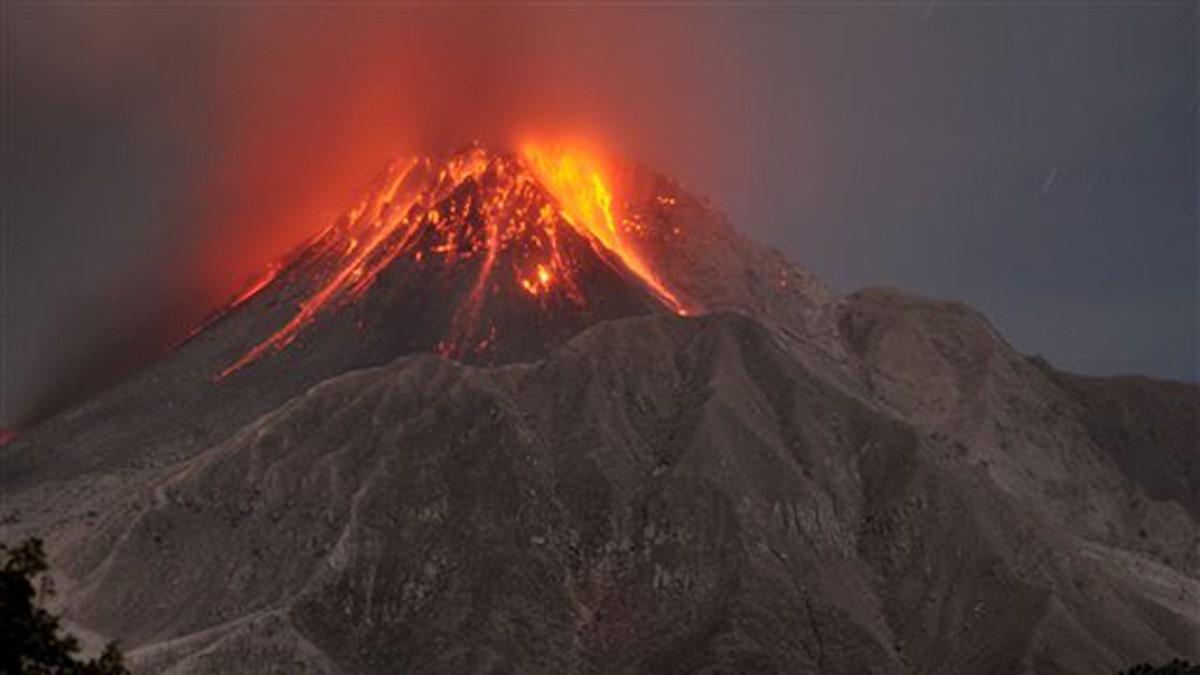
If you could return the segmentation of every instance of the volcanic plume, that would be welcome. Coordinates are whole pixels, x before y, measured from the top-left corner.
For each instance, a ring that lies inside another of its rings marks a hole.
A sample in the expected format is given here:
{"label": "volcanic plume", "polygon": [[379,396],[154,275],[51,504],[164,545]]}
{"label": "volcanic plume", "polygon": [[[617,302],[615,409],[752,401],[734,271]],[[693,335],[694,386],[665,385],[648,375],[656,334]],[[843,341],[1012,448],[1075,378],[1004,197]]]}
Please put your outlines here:
{"label": "volcanic plume", "polygon": [[[610,177],[597,158],[577,150],[528,143],[518,152],[496,152],[475,144],[446,158],[416,157],[390,163],[350,210],[288,260],[273,264],[236,297],[221,315],[240,309],[260,297],[285,298],[287,318],[220,372],[222,379],[289,346],[319,322],[357,306],[359,327],[371,322],[409,319],[390,336],[448,357],[474,361],[502,360],[521,344],[498,347],[514,330],[527,337],[531,325],[544,336],[548,324],[568,324],[573,331],[596,319],[662,309],[685,315],[691,307],[652,270],[642,251],[649,245],[659,248],[678,231],[653,231],[645,215],[617,197]],[[434,307],[409,312],[412,303],[427,303]],[[671,204],[672,197],[662,194],[657,204]],[[414,316],[424,325],[411,325]]]}

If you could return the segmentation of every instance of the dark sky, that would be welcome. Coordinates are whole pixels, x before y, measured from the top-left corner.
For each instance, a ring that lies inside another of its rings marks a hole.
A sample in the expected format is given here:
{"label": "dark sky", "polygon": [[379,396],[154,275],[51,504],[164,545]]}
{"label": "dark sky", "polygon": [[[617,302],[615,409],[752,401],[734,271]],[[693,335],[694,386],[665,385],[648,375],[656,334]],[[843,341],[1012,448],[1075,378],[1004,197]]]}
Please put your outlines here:
{"label": "dark sky", "polygon": [[571,8],[310,3],[3,4],[3,343],[0,352],[0,424],[20,424],[93,389],[176,337],[267,260],[324,225],[389,155],[523,133],[579,133],[671,173],[713,198],[740,228],[810,267],[842,290],[878,283],[969,303],[986,313],[1018,348],[1080,373],[1136,373],[1197,381],[1199,263],[1196,2],[861,2],[672,4],[614,3]]}

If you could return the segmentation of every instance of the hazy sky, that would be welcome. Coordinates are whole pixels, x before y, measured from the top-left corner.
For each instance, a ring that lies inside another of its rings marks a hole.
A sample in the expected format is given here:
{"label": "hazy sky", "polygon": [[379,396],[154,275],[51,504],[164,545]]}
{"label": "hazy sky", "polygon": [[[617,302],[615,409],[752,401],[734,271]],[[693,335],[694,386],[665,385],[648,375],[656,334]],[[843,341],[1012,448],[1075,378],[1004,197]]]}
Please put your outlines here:
{"label": "hazy sky", "polygon": [[713,198],[739,227],[817,272],[842,290],[877,283],[970,303],[984,312],[1017,347],[1073,371],[1101,374],[1134,372],[1197,381],[1198,263],[1197,3],[1193,2],[873,2],[551,5],[497,6],[162,3],[148,5],[3,3],[3,342],[0,354],[0,424],[40,415],[153,353],[290,242],[321,227],[390,154],[533,132],[581,132],[678,177]]}

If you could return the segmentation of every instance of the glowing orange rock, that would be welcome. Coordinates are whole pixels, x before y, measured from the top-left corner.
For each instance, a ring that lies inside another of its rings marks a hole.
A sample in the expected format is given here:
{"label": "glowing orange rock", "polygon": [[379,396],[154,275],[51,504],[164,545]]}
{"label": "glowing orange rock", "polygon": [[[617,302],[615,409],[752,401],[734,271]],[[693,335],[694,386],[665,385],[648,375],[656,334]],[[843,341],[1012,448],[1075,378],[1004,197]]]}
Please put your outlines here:
{"label": "glowing orange rock", "polygon": [[[447,270],[471,260],[477,272],[468,298],[456,311],[451,334],[442,344],[438,352],[451,357],[469,340],[476,348],[486,347],[496,336],[473,339],[475,323],[486,296],[500,285],[509,284],[532,300],[544,302],[552,296],[583,306],[588,302],[577,272],[559,250],[562,228],[570,228],[610,261],[638,279],[665,307],[684,315],[685,306],[645,262],[616,210],[614,196],[600,163],[582,152],[528,145],[517,155],[489,152],[478,145],[440,162],[427,157],[392,164],[354,207],[309,244],[304,291],[293,316],[269,337],[255,345],[221,373],[222,378],[269,354],[287,347],[318,315],[360,298],[383,270],[402,257],[410,257],[413,264],[438,265]],[[282,264],[275,264],[235,299],[230,308],[242,305],[289,273]]]}

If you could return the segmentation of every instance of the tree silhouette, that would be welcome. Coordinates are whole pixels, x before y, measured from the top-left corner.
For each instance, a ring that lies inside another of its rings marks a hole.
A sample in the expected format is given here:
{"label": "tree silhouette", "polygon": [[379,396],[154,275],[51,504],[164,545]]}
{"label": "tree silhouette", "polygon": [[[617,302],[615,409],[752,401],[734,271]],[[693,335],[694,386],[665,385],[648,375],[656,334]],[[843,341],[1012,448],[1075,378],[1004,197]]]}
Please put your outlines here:
{"label": "tree silhouette", "polygon": [[1117,675],[1200,675],[1200,665],[1195,665],[1183,660],[1176,659],[1163,665],[1153,666],[1147,663],[1139,664],[1121,672]]}
{"label": "tree silhouette", "polygon": [[44,577],[41,593],[34,587],[39,578],[48,568],[42,540],[32,537],[12,548],[0,543],[0,675],[129,675],[122,656],[114,643],[109,643],[97,659],[81,660],[75,656],[80,649],[78,638],[66,633],[60,633],[59,618],[40,606],[42,598],[53,594],[53,589]]}

